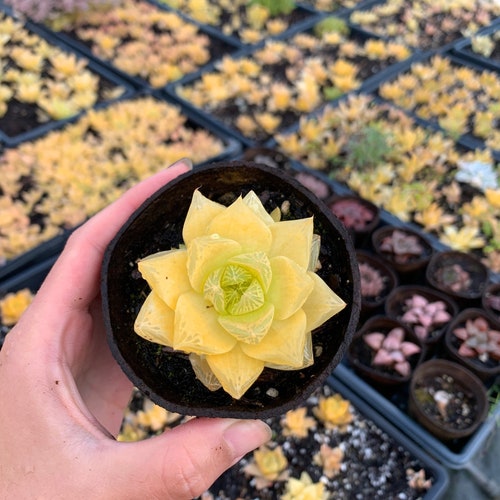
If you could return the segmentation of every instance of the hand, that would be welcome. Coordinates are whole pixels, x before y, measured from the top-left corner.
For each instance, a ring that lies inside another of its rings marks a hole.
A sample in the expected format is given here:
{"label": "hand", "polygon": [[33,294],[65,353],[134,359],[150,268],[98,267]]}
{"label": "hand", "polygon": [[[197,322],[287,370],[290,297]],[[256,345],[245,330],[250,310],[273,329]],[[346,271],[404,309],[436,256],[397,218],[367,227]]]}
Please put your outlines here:
{"label": "hand", "polygon": [[137,185],[74,232],[28,309],[8,335],[0,354],[0,498],[13,499],[143,499],[188,499],[200,495],[225,470],[247,453],[270,439],[270,430],[262,421],[198,418],[156,437],[134,443],[119,443],[113,438],[119,430],[124,410],[131,396],[132,386],[112,357],[106,342],[101,310],[100,291],[100,268],[106,246],[136,208],[160,187],[190,168],[189,160],[183,160]]}

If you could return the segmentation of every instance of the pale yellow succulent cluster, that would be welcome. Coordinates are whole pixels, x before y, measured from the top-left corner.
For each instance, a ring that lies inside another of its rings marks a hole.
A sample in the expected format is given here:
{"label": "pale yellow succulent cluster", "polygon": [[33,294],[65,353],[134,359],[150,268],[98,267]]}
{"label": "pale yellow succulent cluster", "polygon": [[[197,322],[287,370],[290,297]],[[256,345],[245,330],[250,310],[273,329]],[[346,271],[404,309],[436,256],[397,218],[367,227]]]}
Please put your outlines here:
{"label": "pale yellow succulent cluster", "polygon": [[176,13],[163,10],[147,2],[139,2],[132,0],[120,0],[111,10],[89,9],[68,20],[68,25],[57,26],[61,29],[72,29],[80,39],[89,44],[94,55],[110,62],[119,69],[130,75],[146,80],[152,87],[159,88],[198,69],[210,60],[210,38],[200,31],[197,25],[186,21]]}
{"label": "pale yellow succulent cluster", "polygon": [[322,34],[301,33],[287,41],[268,40],[263,47],[248,57],[235,58],[227,56],[217,63],[214,70],[203,74],[199,79],[176,88],[177,94],[193,105],[210,113],[215,113],[229,104],[239,106],[239,110],[228,125],[236,128],[248,138],[271,136],[281,127],[283,116],[291,112],[298,117],[317,108],[323,103],[359,87],[364,77],[372,75],[363,75],[358,60],[363,59],[368,63],[373,60],[379,60],[381,65],[403,60],[411,54],[404,45],[392,42],[369,40],[365,42],[359,42],[337,32],[327,32]]}
{"label": "pale yellow succulent cluster", "polygon": [[273,16],[268,8],[257,3],[253,4],[247,0],[220,0],[216,1],[206,0],[159,0],[159,2],[176,9],[199,22],[217,27],[225,35],[229,37],[238,37],[245,43],[252,44],[257,43],[267,37],[279,34],[285,31],[290,25],[279,15]]}
{"label": "pale yellow succulent cluster", "polygon": [[389,82],[383,84],[380,89],[381,96],[404,108],[414,112],[420,117],[437,123],[453,137],[457,138],[464,134],[471,134],[484,141],[486,145],[493,149],[500,149],[500,130],[497,125],[500,120],[500,78],[495,71],[477,70],[467,66],[455,66],[449,59],[439,56],[435,56],[427,62],[413,64],[410,71]]}
{"label": "pale yellow succulent cluster", "polygon": [[136,319],[135,330],[143,338],[188,354],[196,376],[210,391],[221,388],[238,400],[259,377],[265,367],[282,370],[297,370],[313,364],[312,331],[344,308],[346,304],[315,272],[319,249],[319,239],[313,233],[313,218],[278,221],[267,213],[259,199],[253,191],[237,199],[228,207],[210,200],[196,189],[182,230],[184,246],[148,256],[138,262],[139,270],[151,289]]}
{"label": "pale yellow succulent cluster", "polygon": [[377,4],[366,10],[355,10],[350,16],[350,22],[358,24],[365,29],[383,37],[388,37],[411,46],[421,49],[439,48],[445,43],[458,39],[465,35],[469,36],[475,33],[482,27],[490,25],[500,14],[500,3],[493,1],[461,0],[448,0],[440,2],[433,0],[393,0]]}
{"label": "pale yellow succulent cluster", "polygon": [[34,296],[30,289],[24,288],[18,291],[8,293],[0,299],[0,323],[6,326],[13,326],[17,323],[21,316],[30,304],[32,301]]}
{"label": "pale yellow succulent cluster", "polygon": [[[328,107],[318,116],[301,119],[297,132],[275,136],[281,150],[311,168],[335,173],[335,178],[345,182],[363,197],[386,209],[405,221],[415,222],[453,248],[462,251],[478,250],[489,267],[496,272],[500,272],[500,189],[486,189],[484,193],[478,192],[470,203],[461,204],[461,187],[454,179],[460,162],[477,162],[491,164],[500,180],[500,168],[489,150],[462,152],[455,145],[453,140],[439,133],[430,134],[404,113],[390,106],[373,102],[371,95],[352,96],[337,107]],[[363,167],[355,162],[361,160],[351,154],[357,140],[366,140],[368,131],[373,132],[384,145],[386,154],[375,160],[372,147]]]}
{"label": "pale yellow succulent cluster", "polygon": [[10,62],[2,71],[0,78],[0,116],[4,116],[9,108],[9,103],[14,100],[36,106],[40,122],[69,118],[84,110],[91,108],[100,99],[119,97],[126,89],[116,85],[104,95],[99,96],[99,83],[102,77],[89,69],[87,60],[65,51],[26,29],[23,24],[0,12],[0,54],[3,60]]}
{"label": "pale yellow succulent cluster", "polygon": [[105,109],[91,111],[75,123],[60,131],[55,131],[42,138],[4,151],[0,158],[0,243],[0,265],[60,233],[65,229],[74,227],[116,199],[139,180],[144,178],[184,157],[190,157],[195,164],[212,158],[223,152],[225,145],[219,138],[204,129],[190,127],[178,107],[149,97],[116,103]]}

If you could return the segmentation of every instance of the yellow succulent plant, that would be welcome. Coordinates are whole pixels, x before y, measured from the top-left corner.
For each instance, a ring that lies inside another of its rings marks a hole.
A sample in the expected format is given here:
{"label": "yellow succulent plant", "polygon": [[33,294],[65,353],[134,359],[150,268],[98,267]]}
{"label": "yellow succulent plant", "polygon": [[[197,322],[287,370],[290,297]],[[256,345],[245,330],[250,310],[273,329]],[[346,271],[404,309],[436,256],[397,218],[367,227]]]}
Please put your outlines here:
{"label": "yellow succulent plant", "polygon": [[25,288],[18,291],[9,293],[0,300],[0,319],[6,326],[12,326],[16,324],[19,319],[31,302],[33,298],[33,294],[29,289]]}
{"label": "yellow succulent plant", "polygon": [[183,226],[183,246],[147,256],[138,262],[138,269],[151,289],[135,321],[135,332],[146,339],[188,354],[196,377],[210,390],[222,388],[234,398],[239,400],[257,379],[265,367],[282,370],[297,370],[313,364],[312,331],[344,308],[346,304],[315,272],[318,258],[319,238],[313,234],[313,218],[277,221],[268,213],[255,193],[251,191],[244,197],[240,197],[227,207],[209,199],[196,189]]}
{"label": "yellow succulent plant", "polygon": [[306,438],[310,430],[316,429],[316,421],[314,418],[307,416],[307,407],[302,407],[288,411],[281,420],[281,424],[283,428],[283,436],[292,436],[300,438]]}
{"label": "yellow succulent plant", "polygon": [[303,471],[299,479],[291,477],[286,484],[286,490],[284,494],[281,498],[283,500],[308,500],[312,499],[317,500],[326,500],[329,496],[325,488],[325,485],[321,482],[314,483],[308,473]]}
{"label": "yellow succulent plant", "polygon": [[350,401],[345,399],[339,394],[335,394],[328,397],[321,397],[316,408],[313,409],[315,416],[323,422],[326,427],[331,429],[338,428],[343,431],[353,419],[353,415],[351,412],[351,408]]}

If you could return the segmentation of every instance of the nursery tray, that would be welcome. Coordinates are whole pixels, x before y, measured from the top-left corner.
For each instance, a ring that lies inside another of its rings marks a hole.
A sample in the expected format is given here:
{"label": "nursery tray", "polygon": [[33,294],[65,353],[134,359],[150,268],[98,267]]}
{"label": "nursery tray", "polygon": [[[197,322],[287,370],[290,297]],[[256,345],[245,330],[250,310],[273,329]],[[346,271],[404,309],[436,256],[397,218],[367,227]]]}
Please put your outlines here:
{"label": "nursery tray", "polygon": [[[4,263],[0,265],[0,280],[8,278],[46,259],[59,254],[62,250],[69,236],[76,227],[65,229],[61,229],[61,233],[50,239],[8,260]],[[204,129],[223,142],[223,151],[217,155],[195,164],[193,168],[197,168],[211,162],[234,158],[241,150],[241,144],[234,139],[223,134],[218,130],[211,126],[210,122],[203,119],[203,117],[194,116],[190,111],[181,109],[179,105],[167,97],[159,95],[154,92],[145,91],[136,93],[131,96],[124,97],[116,102],[131,100],[150,95],[161,101],[165,101],[169,105],[177,107],[186,118],[185,126],[195,129]],[[114,102],[110,102],[100,107],[103,109],[114,104]]]}
{"label": "nursery tray", "polygon": [[[500,72],[500,53],[496,58],[486,57],[473,51],[470,37],[459,41],[453,46],[452,51],[454,53],[458,56],[479,66],[482,66],[486,69]],[[498,20],[490,26],[477,32],[474,36],[485,35],[491,35],[499,31],[500,31],[500,20]],[[500,48],[500,38],[496,44],[497,52]]]}
{"label": "nursery tray", "polygon": [[[63,44],[84,55],[89,59],[103,66],[123,79],[127,81],[137,89],[145,89],[154,90],[158,88],[152,85],[144,78],[130,74],[116,66],[112,60],[102,58],[94,54],[90,45],[76,35],[66,31],[55,31],[42,24],[38,24],[39,29],[43,30],[61,41]],[[190,24],[196,25],[201,33],[209,37],[210,41],[210,61],[200,67],[196,70],[189,74],[197,74],[214,61],[219,59],[223,56],[234,52],[241,48],[241,43],[236,43],[233,39],[224,36],[220,33],[216,33],[205,25],[195,23],[191,20],[178,14],[183,21]],[[143,1],[161,10],[169,10],[152,0],[137,0],[137,2]]]}
{"label": "nursery tray", "polygon": [[491,413],[475,433],[470,438],[461,440],[448,445],[433,436],[408,414],[406,408],[406,394],[397,394],[394,402],[390,400],[361,378],[343,361],[333,372],[334,376],[346,385],[369,405],[384,416],[396,427],[445,466],[451,469],[461,469],[481,450],[494,427],[500,420],[500,405],[496,406],[495,410]]}
{"label": "nursery tray", "polygon": [[395,426],[393,422],[386,414],[375,409],[363,399],[353,390],[348,381],[346,382],[341,378],[337,376],[338,370],[344,369],[341,363],[327,381],[331,388],[341,394],[344,398],[349,400],[356,409],[367,418],[371,420],[386,433],[398,442],[405,449],[421,461],[426,471],[430,471],[434,478],[433,485],[424,496],[424,500],[438,499],[442,497],[447,490],[449,481],[448,473],[445,467],[437,461],[421,447],[416,445],[414,441],[410,439]]}
{"label": "nursery tray", "polygon": [[[123,92],[119,97],[107,99],[100,97],[98,101],[92,106],[86,110],[83,110],[68,118],[59,120],[51,119],[45,123],[41,123],[15,135],[9,135],[0,129],[0,143],[8,147],[13,147],[23,142],[27,142],[35,139],[53,130],[59,129],[68,123],[74,122],[80,116],[90,109],[98,109],[102,106],[118,100],[129,97],[135,92],[135,89],[127,79],[121,77],[108,69],[91,58],[88,58],[81,54],[76,53],[77,59],[87,61],[86,68],[98,77],[101,85],[106,85],[117,88],[123,88]],[[44,40],[52,46],[68,53],[74,53],[70,46],[63,43],[59,39],[36,24],[30,21],[23,22],[23,29]],[[4,7],[0,2],[0,11],[16,20],[18,22],[22,22],[13,15],[11,9]],[[17,118],[12,117],[13,120]]]}
{"label": "nursery tray", "polygon": [[69,235],[73,231],[65,230],[64,232],[45,242],[33,248],[14,258],[7,261],[4,265],[0,265],[0,285],[5,281],[10,280],[29,271],[30,268],[43,264],[49,260],[55,259],[63,249]]}
{"label": "nursery tray", "polygon": [[[383,98],[379,94],[379,88],[385,83],[393,81],[405,73],[410,72],[412,65],[419,63],[425,63],[430,62],[433,57],[438,56],[448,60],[454,67],[463,66],[478,72],[488,71],[495,74],[500,81],[500,65],[494,68],[483,65],[480,61],[458,55],[453,51],[444,48],[436,51],[416,54],[387,71],[380,79],[370,82],[361,90],[366,93],[374,93],[379,100],[383,101],[403,110],[419,124],[432,130],[439,131],[449,137],[451,136],[445,129],[441,127],[436,119],[432,117],[426,118],[419,116],[415,110],[409,109],[399,105],[392,100]],[[459,145],[471,150],[482,149],[487,148],[484,140],[475,136],[470,132],[466,132],[454,140]],[[495,148],[489,147],[496,161],[500,161],[500,144]]]}
{"label": "nursery tray", "polygon": [[[273,136],[283,132],[295,126],[301,118],[312,115],[330,102],[338,101],[350,94],[373,88],[404,65],[405,61],[372,61],[368,57],[359,56],[364,60],[353,62],[363,70],[363,63],[370,67],[366,72],[371,74],[359,77],[361,84],[355,89],[345,92],[332,101],[323,96],[319,105],[313,110],[309,112],[299,112],[290,108],[275,114],[284,121],[272,134],[261,130],[259,137],[250,137],[239,131],[233,122],[240,112],[232,100],[225,101],[220,104],[210,104],[210,108],[196,106],[179,94],[179,88],[184,87],[190,87],[209,73],[217,73],[217,63],[215,62],[206,66],[198,72],[186,76],[165,86],[162,90],[174,100],[180,103],[183,107],[208,120],[223,133],[233,137],[247,147],[253,147],[262,146],[272,140]],[[326,17],[315,17],[299,29],[285,36],[275,37],[277,42],[293,43],[293,36],[303,33],[311,34],[315,25]],[[261,64],[261,71],[275,77],[277,82],[284,80],[287,76],[275,74],[277,72],[284,73],[285,69],[293,66],[285,61],[281,61],[275,64]],[[382,39],[347,23],[349,27],[348,39],[361,44],[371,39],[378,40]],[[262,44],[257,46],[243,48],[229,56],[234,60],[239,60],[246,57],[252,58],[258,50],[266,46]],[[323,57],[331,62],[341,59],[337,56],[324,56],[320,49],[318,53],[304,56],[308,58]],[[267,110],[263,108],[254,111],[263,112]]]}
{"label": "nursery tray", "polygon": [[277,35],[264,35],[262,39],[253,44],[247,43],[241,40],[240,37],[234,34],[228,35],[224,34],[221,27],[200,22],[183,10],[169,6],[159,0],[146,0],[150,3],[164,10],[175,12],[184,19],[199,26],[202,30],[211,35],[239,48],[262,44],[266,40],[290,35],[302,29],[304,25],[307,25],[313,18],[320,19],[319,14],[316,10],[306,5],[297,4],[291,15],[290,27]]}
{"label": "nursery tray", "polygon": [[375,1],[377,2],[381,0],[353,0],[350,2],[339,0],[332,0],[333,6],[331,10],[324,9],[320,9],[316,4],[315,0],[302,0],[297,3],[302,6],[313,10],[318,13],[323,14],[334,14],[337,16],[346,16],[355,10],[366,8],[367,5],[371,5]]}
{"label": "nursery tray", "polygon": [[[397,35],[384,35],[389,39],[396,41],[403,42],[415,51],[415,53],[434,53],[452,49],[457,42],[462,39],[466,26],[462,26],[461,30],[452,31],[451,34],[452,39],[444,40],[440,40],[435,34],[431,35],[427,35],[422,27],[418,45],[411,45],[404,40],[403,31],[405,35],[410,31],[409,28],[405,27],[402,19],[405,15],[413,16],[412,8],[422,8],[421,3],[417,0],[410,0],[401,3],[401,9],[398,11],[387,16],[382,16],[384,20],[388,20],[394,27]],[[360,11],[369,12],[374,8],[379,6],[382,8],[386,6],[390,9],[391,5],[391,0],[370,0],[362,2],[348,13],[350,17],[353,11]],[[375,36],[384,36],[367,26],[365,27],[360,24],[354,24]],[[427,10],[429,13],[428,22],[432,19],[432,4],[427,4]],[[447,6],[448,2],[436,2],[436,5]],[[445,17],[445,11],[439,13],[441,18]],[[479,6],[481,2],[469,2]],[[447,34],[450,35],[450,30],[444,30]],[[494,4],[495,0],[487,3]],[[477,11],[470,14],[475,15]]]}

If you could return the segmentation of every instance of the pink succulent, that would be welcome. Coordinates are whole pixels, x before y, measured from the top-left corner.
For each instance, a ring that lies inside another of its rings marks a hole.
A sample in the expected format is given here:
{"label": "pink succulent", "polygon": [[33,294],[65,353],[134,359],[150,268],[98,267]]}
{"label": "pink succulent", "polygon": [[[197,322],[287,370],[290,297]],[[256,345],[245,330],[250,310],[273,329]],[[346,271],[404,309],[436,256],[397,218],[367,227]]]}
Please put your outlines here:
{"label": "pink succulent", "polygon": [[372,221],[375,215],[372,210],[365,206],[361,200],[347,198],[338,200],[331,204],[330,207],[333,212],[343,223],[347,227],[356,230],[361,231],[367,227]]}
{"label": "pink succulent", "polygon": [[358,267],[359,267],[360,276],[361,280],[361,293],[363,297],[377,297],[383,293],[385,286],[385,279],[383,275],[375,268],[368,263],[364,262],[360,262]]}
{"label": "pink succulent", "polygon": [[500,361],[500,331],[492,329],[489,323],[484,317],[479,316],[475,318],[467,320],[464,327],[457,328],[453,330],[453,334],[459,339],[463,341],[458,350],[458,354],[462,356],[472,358],[477,357],[481,362],[486,362],[490,359]]}
{"label": "pink succulent", "polygon": [[409,357],[420,352],[420,347],[412,342],[404,341],[405,333],[403,328],[399,327],[395,327],[387,334],[376,332],[365,334],[363,338],[365,342],[375,353],[372,360],[373,366],[384,366],[393,369],[406,378],[411,372],[411,366],[408,360]]}
{"label": "pink succulent", "polygon": [[412,258],[420,256],[424,251],[424,247],[420,243],[418,237],[396,229],[391,234],[383,239],[380,244],[380,250],[385,253],[391,254],[397,263],[405,263],[412,259]]}
{"label": "pink succulent", "polygon": [[447,312],[445,302],[441,301],[431,302],[421,295],[416,294],[405,301],[405,306],[406,310],[401,320],[412,325],[415,333],[421,339],[426,339],[436,326],[442,325],[451,320],[451,315]]}

